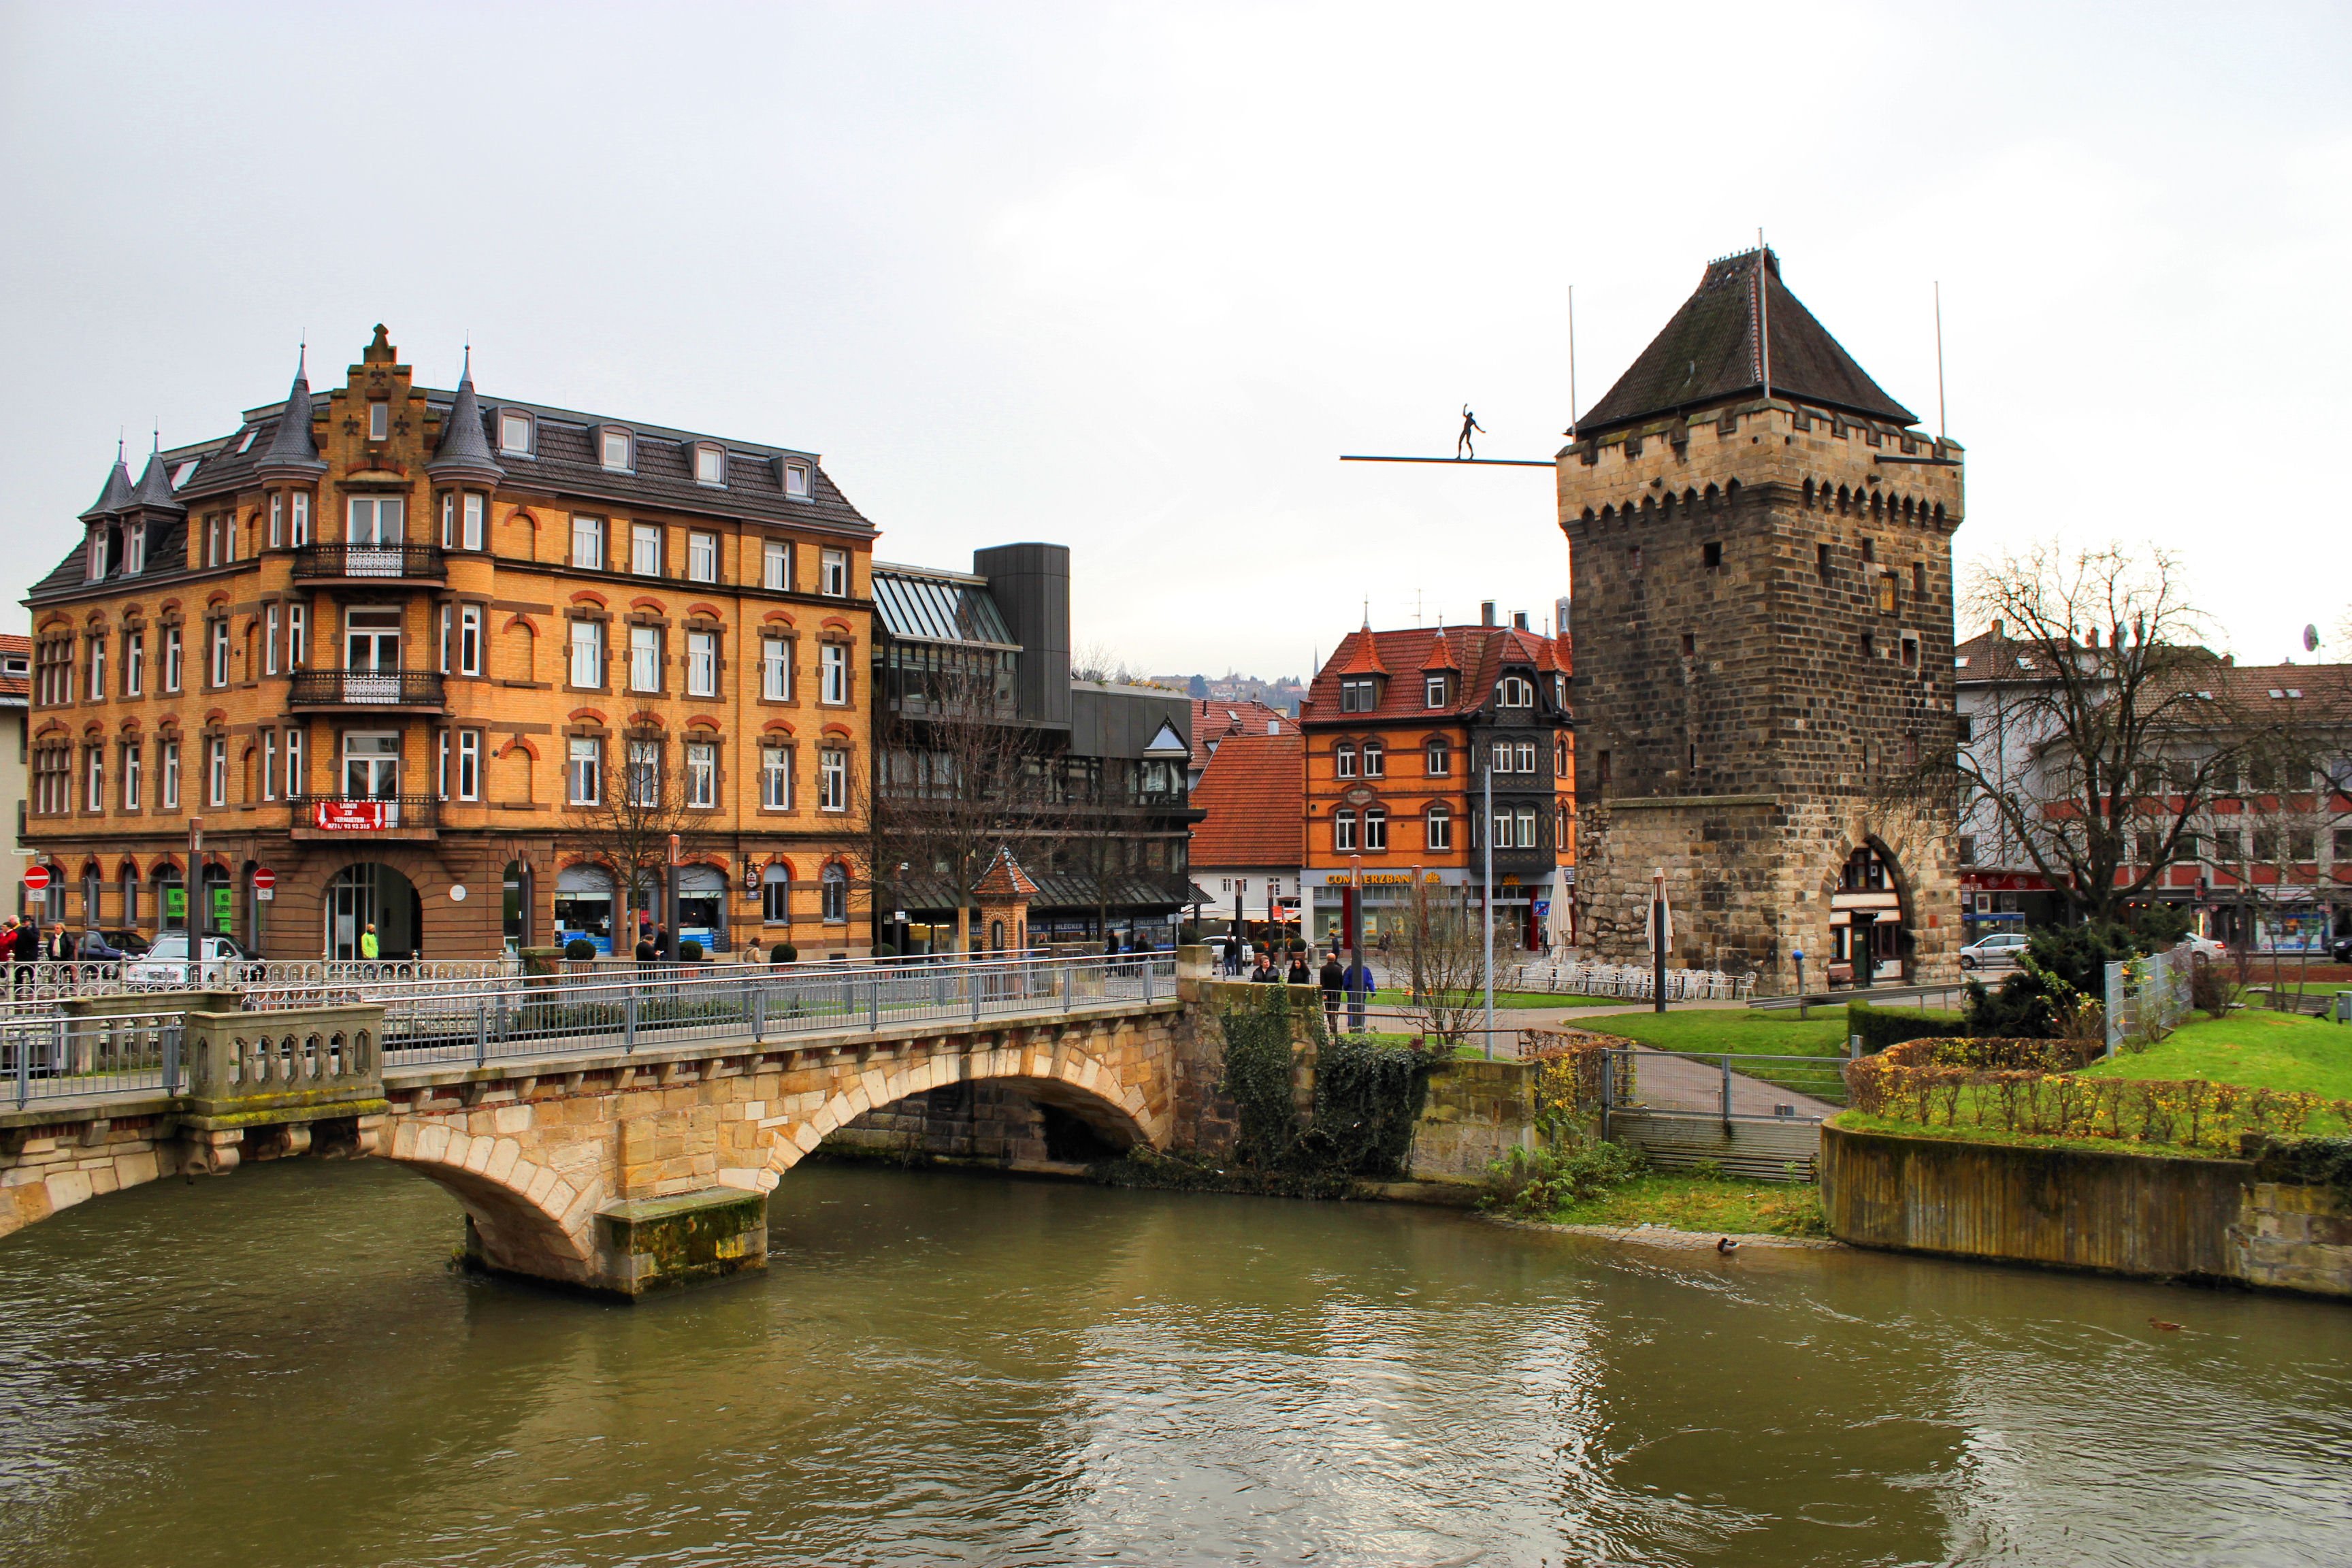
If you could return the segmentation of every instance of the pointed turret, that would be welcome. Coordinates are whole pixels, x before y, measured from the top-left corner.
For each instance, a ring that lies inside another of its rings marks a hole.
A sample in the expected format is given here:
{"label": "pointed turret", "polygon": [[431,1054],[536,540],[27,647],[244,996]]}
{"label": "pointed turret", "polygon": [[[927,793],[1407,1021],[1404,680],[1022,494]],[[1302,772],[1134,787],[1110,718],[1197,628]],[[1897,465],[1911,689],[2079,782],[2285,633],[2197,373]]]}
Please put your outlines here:
{"label": "pointed turret", "polygon": [[80,515],[81,521],[89,521],[116,515],[130,502],[134,490],[120,445],[117,459],[97,500]]}
{"label": "pointed turret", "polygon": [[159,440],[135,489],[121,510],[125,511],[137,510],[158,516],[184,516],[187,509],[174,499],[168,467],[162,456]]}
{"label": "pointed turret", "polygon": [[298,371],[271,442],[256,465],[261,478],[310,479],[326,471],[327,464],[320,458],[312,436],[313,405],[307,379],[307,346],[298,355]]}
{"label": "pointed turret", "polygon": [[425,468],[435,480],[474,481],[489,485],[499,484],[504,478],[504,470],[496,461],[484,426],[470,373],[470,349],[468,345],[459,384],[451,407],[444,419],[442,436],[437,451]]}

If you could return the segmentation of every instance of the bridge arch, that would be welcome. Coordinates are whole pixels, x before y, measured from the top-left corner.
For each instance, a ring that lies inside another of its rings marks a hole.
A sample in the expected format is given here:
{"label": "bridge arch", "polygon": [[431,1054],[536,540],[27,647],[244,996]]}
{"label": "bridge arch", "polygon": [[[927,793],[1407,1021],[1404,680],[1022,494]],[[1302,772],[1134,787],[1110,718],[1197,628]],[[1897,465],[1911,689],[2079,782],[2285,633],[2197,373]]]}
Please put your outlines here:
{"label": "bridge arch", "polygon": [[767,1191],[829,1135],[868,1111],[932,1089],[962,1083],[990,1083],[1021,1089],[1032,1098],[1078,1117],[1114,1143],[1130,1146],[1164,1143],[1166,1131],[1139,1088],[1125,1083],[1091,1053],[1070,1043],[1040,1039],[982,1051],[940,1051],[919,1059],[873,1067],[831,1092],[814,1109],[784,1119],[766,1143],[764,1163],[754,1168],[721,1171],[720,1183]]}
{"label": "bridge arch", "polygon": [[491,1134],[470,1135],[443,1121],[406,1120],[400,1121],[385,1158],[436,1183],[454,1196],[468,1216],[470,1238],[488,1264],[507,1272],[584,1283],[595,1273],[593,1217],[604,1196],[601,1180],[588,1175],[577,1182],[546,1164],[528,1160],[516,1139]]}

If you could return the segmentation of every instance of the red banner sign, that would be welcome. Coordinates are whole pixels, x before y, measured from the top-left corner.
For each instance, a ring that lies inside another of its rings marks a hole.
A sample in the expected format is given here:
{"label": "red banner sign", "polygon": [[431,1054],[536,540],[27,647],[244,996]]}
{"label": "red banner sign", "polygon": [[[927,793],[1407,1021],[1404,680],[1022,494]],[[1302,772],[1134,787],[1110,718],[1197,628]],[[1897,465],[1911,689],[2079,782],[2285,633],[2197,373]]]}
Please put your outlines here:
{"label": "red banner sign", "polygon": [[317,802],[314,806],[315,826],[321,831],[360,831],[381,830],[385,825],[386,802],[367,800],[330,800]]}

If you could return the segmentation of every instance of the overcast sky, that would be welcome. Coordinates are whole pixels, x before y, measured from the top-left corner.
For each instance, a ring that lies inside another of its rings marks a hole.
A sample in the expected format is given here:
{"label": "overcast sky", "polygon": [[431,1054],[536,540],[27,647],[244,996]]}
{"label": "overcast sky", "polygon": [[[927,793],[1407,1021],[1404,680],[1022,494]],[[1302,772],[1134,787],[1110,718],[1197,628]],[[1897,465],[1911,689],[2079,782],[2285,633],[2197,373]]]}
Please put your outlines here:
{"label": "overcast sky", "polygon": [[2241,658],[2284,658],[2315,621],[2339,658],[2349,603],[2352,119],[2347,7],[1153,5],[71,5],[4,2],[0,25],[0,587],[11,604],[71,545],[125,427],[134,448],[210,437],[283,392],[306,331],[317,376],[335,382],[380,320],[424,381],[452,385],[468,332],[485,391],[813,450],[881,532],[882,558],[967,566],[972,547],[1029,538],[1075,550],[1076,636],[1154,671],[1299,673],[1352,626],[1473,618],[1483,597],[1543,619],[1570,580],[1546,471],[1342,466],[1339,452],[1448,453],[1464,401],[1489,430],[1481,455],[1550,458],[1570,416],[1567,292],[1575,286],[1579,403],[1589,407],[1695,287],[1706,261],[1769,234],[1791,288],[1897,400],[1937,420],[1931,285],[1942,280],[1949,432],[1969,448],[1962,564],[2036,539],[2126,540],[2176,552]]}

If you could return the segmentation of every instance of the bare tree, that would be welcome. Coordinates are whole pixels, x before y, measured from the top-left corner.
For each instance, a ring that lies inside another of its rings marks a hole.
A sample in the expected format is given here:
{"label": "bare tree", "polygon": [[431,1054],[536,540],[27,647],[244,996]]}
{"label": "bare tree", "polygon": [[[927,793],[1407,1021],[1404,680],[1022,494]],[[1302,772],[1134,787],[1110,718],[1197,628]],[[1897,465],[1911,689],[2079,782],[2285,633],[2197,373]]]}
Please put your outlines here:
{"label": "bare tree", "polygon": [[903,897],[907,881],[935,879],[949,889],[956,911],[958,952],[967,952],[977,914],[974,888],[1000,848],[1013,844],[1016,858],[1026,858],[1018,841],[1034,831],[1041,813],[1055,805],[1058,794],[1034,732],[1019,723],[1008,679],[987,657],[957,656],[904,683],[877,720],[881,740],[864,795],[869,826],[864,852],[870,879]]}
{"label": "bare tree", "polygon": [[625,737],[615,770],[600,778],[593,802],[568,805],[565,833],[588,857],[605,865],[614,873],[615,887],[614,952],[621,956],[633,949],[637,912],[650,908],[651,892],[666,874],[670,836],[690,837],[698,815],[688,804],[688,784],[682,767],[666,765],[666,745],[658,738]]}
{"label": "bare tree", "polygon": [[1454,1047],[1483,1018],[1484,934],[1482,923],[1472,918],[1458,891],[1431,886],[1416,871],[1407,909],[1402,952],[1403,1011],[1422,1026],[1423,1031]]}
{"label": "bare tree", "polygon": [[2082,918],[2113,920],[2163,884],[2168,868],[2195,854],[2194,829],[2239,766],[2253,729],[2234,700],[2224,658],[2202,644],[2203,617],[2186,598],[2180,564],[2159,551],[2142,558],[2116,547],[2069,552],[2047,544],[2004,559],[1980,572],[1963,605],[1972,619],[2001,627],[1970,742],[1923,761],[1910,782],[1919,790],[1958,792],[1963,817],[1975,804],[1992,815],[2001,851],[2031,863]]}

